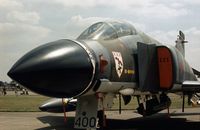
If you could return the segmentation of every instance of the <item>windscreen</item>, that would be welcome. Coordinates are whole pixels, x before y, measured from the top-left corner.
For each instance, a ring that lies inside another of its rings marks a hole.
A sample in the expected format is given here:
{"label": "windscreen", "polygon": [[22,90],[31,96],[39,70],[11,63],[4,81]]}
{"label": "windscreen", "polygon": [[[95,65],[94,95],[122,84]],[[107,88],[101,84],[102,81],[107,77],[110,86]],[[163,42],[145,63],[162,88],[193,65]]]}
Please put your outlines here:
{"label": "windscreen", "polygon": [[131,35],[135,35],[136,33],[136,32],[135,28],[131,25],[126,23],[120,22],[99,22],[92,25],[83,32],[77,39],[80,40],[90,39],[95,40],[100,40],[98,39],[106,40],[110,40],[125,36]]}

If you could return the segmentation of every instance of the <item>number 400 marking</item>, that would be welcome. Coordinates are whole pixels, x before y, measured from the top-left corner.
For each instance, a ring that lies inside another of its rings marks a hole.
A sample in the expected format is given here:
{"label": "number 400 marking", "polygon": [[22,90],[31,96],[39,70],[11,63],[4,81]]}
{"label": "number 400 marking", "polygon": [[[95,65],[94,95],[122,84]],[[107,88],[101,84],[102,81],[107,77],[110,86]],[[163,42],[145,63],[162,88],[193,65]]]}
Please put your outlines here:
{"label": "number 400 marking", "polygon": [[89,117],[91,118],[85,117],[81,117],[83,118],[79,117],[75,122],[75,126],[82,127],[95,127],[96,125],[96,118],[94,117]]}

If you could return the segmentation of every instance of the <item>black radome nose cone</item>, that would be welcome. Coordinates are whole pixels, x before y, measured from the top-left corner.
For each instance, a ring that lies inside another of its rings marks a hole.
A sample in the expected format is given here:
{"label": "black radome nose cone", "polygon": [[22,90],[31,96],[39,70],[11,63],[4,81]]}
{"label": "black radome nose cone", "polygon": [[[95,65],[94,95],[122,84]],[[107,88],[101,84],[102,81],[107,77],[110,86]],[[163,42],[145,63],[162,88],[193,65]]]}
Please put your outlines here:
{"label": "black radome nose cone", "polygon": [[34,49],[25,55],[16,63],[14,65],[8,73],[11,78],[31,90],[43,95],[55,97],[72,97],[78,95],[84,91],[87,87],[91,81],[93,74],[93,67],[90,59],[87,53],[80,45],[73,41],[65,39],[61,40],[49,43]]}

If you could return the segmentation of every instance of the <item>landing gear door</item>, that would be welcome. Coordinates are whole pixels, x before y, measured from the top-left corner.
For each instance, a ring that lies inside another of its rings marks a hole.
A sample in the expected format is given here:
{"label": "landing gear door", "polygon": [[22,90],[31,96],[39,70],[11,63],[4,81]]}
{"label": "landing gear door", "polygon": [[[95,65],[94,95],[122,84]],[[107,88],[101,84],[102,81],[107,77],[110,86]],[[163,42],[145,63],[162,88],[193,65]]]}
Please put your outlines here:
{"label": "landing gear door", "polygon": [[74,123],[74,128],[83,129],[93,128],[96,129],[97,123],[98,122],[97,119],[97,115],[98,103],[97,99],[95,95],[92,95],[88,96],[80,97],[78,100],[76,108],[76,115]]}

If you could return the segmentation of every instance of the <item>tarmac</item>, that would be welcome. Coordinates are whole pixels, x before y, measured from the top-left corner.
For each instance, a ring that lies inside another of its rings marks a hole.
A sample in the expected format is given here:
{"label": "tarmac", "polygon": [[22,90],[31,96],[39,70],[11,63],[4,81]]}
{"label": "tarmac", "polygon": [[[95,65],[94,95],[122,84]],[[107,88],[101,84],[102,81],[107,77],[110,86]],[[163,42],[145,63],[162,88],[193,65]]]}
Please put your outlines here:
{"label": "tarmac", "polygon": [[[183,114],[180,109],[170,109],[170,117],[167,113],[167,110],[163,110],[163,111],[157,114],[147,117],[143,117],[132,110],[127,111],[123,111],[120,115],[118,111],[106,111],[107,119],[107,126],[106,130],[162,130],[199,130],[200,128],[200,108],[187,108]],[[65,124],[64,119],[64,118],[62,113],[56,114],[58,113],[35,112],[0,112],[0,130],[74,130],[73,125],[74,118],[75,114],[75,112],[68,112],[67,115],[67,120]]]}

